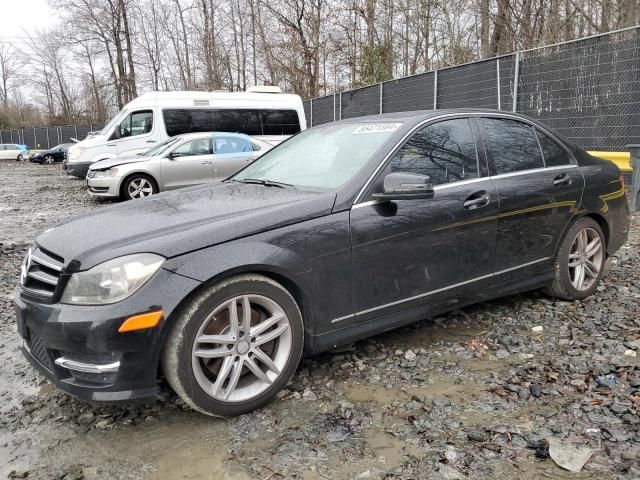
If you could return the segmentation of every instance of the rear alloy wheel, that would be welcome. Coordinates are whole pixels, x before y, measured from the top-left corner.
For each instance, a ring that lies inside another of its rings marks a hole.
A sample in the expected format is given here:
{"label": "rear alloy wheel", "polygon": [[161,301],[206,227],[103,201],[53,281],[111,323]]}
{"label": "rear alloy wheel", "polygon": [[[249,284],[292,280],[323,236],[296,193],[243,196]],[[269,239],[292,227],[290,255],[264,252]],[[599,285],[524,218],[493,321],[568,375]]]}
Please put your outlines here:
{"label": "rear alloy wheel", "polygon": [[283,287],[268,278],[256,275],[241,275],[206,289],[182,312],[172,330],[163,354],[163,370],[171,386],[185,402],[195,409],[208,415],[227,416],[243,414],[265,405],[281,390],[293,374],[301,357],[303,341],[302,317],[295,301]]}
{"label": "rear alloy wheel", "polygon": [[147,175],[135,174],[125,180],[122,190],[122,196],[126,199],[137,199],[147,197],[157,193],[157,188],[153,179]]}
{"label": "rear alloy wheel", "polygon": [[55,161],[52,155],[46,155],[43,160],[43,163],[47,165],[51,165],[54,164],[54,160]]}
{"label": "rear alloy wheel", "polygon": [[594,292],[603,274],[606,257],[606,247],[605,240],[602,230],[597,222],[590,218],[582,218],[568,232],[559,250],[555,265],[555,278],[551,286],[547,289],[547,293],[553,296],[566,299],[583,299]]}

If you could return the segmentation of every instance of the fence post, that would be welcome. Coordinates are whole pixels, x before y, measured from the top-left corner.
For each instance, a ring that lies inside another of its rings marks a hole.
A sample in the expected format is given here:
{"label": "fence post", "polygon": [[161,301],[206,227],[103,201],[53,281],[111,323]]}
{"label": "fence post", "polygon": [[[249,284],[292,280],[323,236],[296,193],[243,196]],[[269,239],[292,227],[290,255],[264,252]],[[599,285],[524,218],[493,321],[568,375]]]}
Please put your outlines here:
{"label": "fence post", "polygon": [[434,77],[433,104],[433,109],[435,110],[437,109],[437,105],[438,85],[438,70],[434,70]]}
{"label": "fence post", "polygon": [[514,81],[513,88],[512,111],[517,113],[517,102],[518,90],[519,78],[520,56],[520,52],[516,51],[515,58],[515,62]]}
{"label": "fence post", "polygon": [[382,114],[383,112],[383,82],[380,83],[379,96],[379,114]]}
{"label": "fence post", "polygon": [[75,137],[78,141],[79,140],[78,138],[77,125],[78,124],[74,125],[75,135]]}
{"label": "fence post", "polygon": [[498,57],[496,60],[496,64],[497,86],[497,109],[501,111],[501,94],[500,73],[500,60]]}
{"label": "fence post", "polygon": [[342,92],[339,92],[339,120],[342,120]]}
{"label": "fence post", "polygon": [[630,152],[632,171],[632,177],[631,186],[629,187],[630,193],[630,208],[632,212],[636,212],[640,210],[639,199],[640,201],[640,144],[628,144],[626,146]]}
{"label": "fence post", "polygon": [[314,126],[313,125],[313,99],[310,99],[310,127]]}
{"label": "fence post", "polygon": [[333,98],[333,121],[336,121],[336,95],[334,91]]}
{"label": "fence post", "polygon": [[49,129],[47,126],[46,130],[47,144],[47,149],[50,149],[50,142],[49,133]]}

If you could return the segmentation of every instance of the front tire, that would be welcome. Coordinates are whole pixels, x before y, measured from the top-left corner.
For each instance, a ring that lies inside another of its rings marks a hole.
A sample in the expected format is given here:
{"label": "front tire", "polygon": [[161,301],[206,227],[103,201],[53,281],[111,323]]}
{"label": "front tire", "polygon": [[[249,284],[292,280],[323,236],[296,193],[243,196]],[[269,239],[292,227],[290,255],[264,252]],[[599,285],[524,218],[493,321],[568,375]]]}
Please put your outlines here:
{"label": "front tire", "polygon": [[122,185],[120,195],[122,200],[127,200],[144,198],[152,195],[158,193],[158,187],[156,182],[151,176],[144,174],[133,174],[125,179]]}
{"label": "front tire", "polygon": [[43,164],[50,165],[52,165],[55,161],[52,155],[46,155],[43,160]]}
{"label": "front tire", "polygon": [[605,237],[599,224],[593,219],[586,217],[577,221],[569,230],[563,241],[554,263],[555,277],[551,285],[544,291],[551,296],[568,300],[578,300],[586,298],[594,292],[598,285],[605,270],[606,252],[606,244]]}
{"label": "front tire", "polygon": [[302,354],[304,339],[303,320],[297,304],[289,292],[273,280],[260,275],[240,275],[205,288],[179,312],[177,320],[170,333],[162,355],[162,367],[169,384],[186,403],[199,412],[214,416],[233,416],[247,413],[270,402],[294,374]]}
{"label": "front tire", "polygon": [[15,160],[20,162],[24,160],[24,158],[22,154],[20,154],[16,157],[18,158]]}

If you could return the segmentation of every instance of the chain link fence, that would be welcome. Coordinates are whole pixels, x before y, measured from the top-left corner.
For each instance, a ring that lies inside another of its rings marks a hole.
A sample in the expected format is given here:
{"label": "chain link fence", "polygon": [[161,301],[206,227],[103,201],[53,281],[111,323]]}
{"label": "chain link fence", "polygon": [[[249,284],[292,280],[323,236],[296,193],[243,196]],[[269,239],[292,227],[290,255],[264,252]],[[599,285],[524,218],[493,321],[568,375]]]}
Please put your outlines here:
{"label": "chain link fence", "polygon": [[10,129],[0,130],[0,143],[21,144],[27,145],[32,150],[42,150],[49,149],[57,145],[64,143],[73,143],[72,139],[83,140],[89,132],[94,132],[102,129],[104,125],[95,123],[94,124],[72,125],[53,127],[36,127],[16,129]]}
{"label": "chain link fence", "polygon": [[366,115],[413,110],[456,108],[488,108],[522,113],[538,119],[561,133],[570,140],[587,149],[618,150],[631,143],[640,143],[640,26],[577,40],[401,78],[353,90],[304,101],[308,124],[313,126],[337,120]]}

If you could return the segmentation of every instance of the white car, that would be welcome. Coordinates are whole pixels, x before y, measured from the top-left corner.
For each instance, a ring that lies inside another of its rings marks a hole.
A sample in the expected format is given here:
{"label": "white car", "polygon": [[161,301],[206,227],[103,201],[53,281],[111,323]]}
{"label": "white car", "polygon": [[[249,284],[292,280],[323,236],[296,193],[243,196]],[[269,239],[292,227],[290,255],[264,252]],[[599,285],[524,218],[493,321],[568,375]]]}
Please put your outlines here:
{"label": "white car", "polygon": [[125,200],[146,197],[159,192],[200,184],[210,184],[220,182],[251,163],[274,146],[266,142],[243,134],[219,132],[207,132],[175,136],[153,147],[142,154],[99,161],[89,167],[86,179],[89,194],[100,197],[119,198]]}
{"label": "white car", "polygon": [[27,147],[23,145],[15,144],[0,144],[0,159],[22,161],[28,157],[29,151]]}

